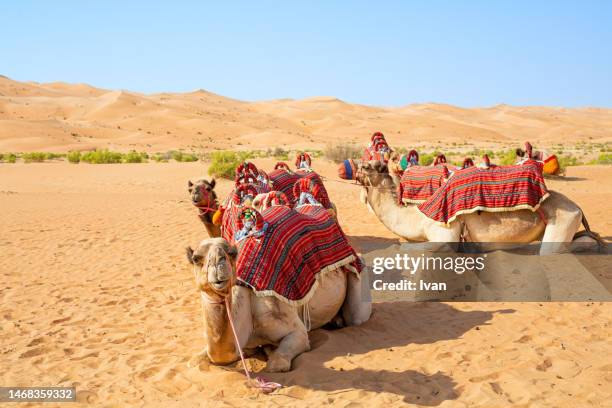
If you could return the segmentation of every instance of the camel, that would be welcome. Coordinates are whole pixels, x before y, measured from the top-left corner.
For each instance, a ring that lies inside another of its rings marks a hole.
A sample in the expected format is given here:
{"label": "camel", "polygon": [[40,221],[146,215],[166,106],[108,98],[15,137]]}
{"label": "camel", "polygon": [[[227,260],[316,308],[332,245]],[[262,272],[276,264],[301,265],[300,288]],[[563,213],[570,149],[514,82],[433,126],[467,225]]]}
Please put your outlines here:
{"label": "camel", "polygon": [[214,190],[216,183],[214,177],[210,182],[204,179],[197,180],[195,183],[190,180],[188,182],[188,191],[191,197],[192,204],[198,208],[198,215],[208,233],[209,237],[213,238],[221,236],[221,230],[220,225],[214,224],[212,218],[218,205],[217,196]]}
{"label": "camel", "polygon": [[239,356],[228,319],[225,300],[228,295],[231,313],[241,348],[249,352],[262,345],[268,356],[266,370],[272,372],[290,371],[292,360],[298,355],[311,349],[307,331],[314,330],[340,316],[346,325],[360,325],[369,319],[371,312],[371,303],[362,296],[362,288],[368,287],[366,270],[358,278],[353,272],[338,269],[332,270],[319,277],[319,284],[309,303],[309,327],[299,318],[301,307],[293,306],[272,296],[259,297],[248,287],[235,285],[237,249],[222,238],[210,238],[202,241],[196,249],[187,248],[187,259],[192,264],[197,287],[200,292],[204,322],[205,349],[190,361],[191,367],[206,359],[215,364],[225,365],[236,361]]}
{"label": "camel", "polygon": [[558,192],[550,191],[550,196],[542,202],[540,208],[547,222],[536,212],[528,210],[521,210],[506,212],[477,212],[458,216],[456,220],[447,225],[443,225],[426,217],[417,210],[417,205],[400,206],[395,195],[395,182],[386,170],[386,165],[377,161],[362,163],[357,181],[364,187],[359,197],[390,231],[410,241],[456,243],[465,240],[473,242],[528,243],[539,241],[546,244],[541,246],[540,254],[562,252],[563,244],[572,242],[582,222],[587,233],[597,240],[597,235],[591,232],[585,217],[578,205]]}

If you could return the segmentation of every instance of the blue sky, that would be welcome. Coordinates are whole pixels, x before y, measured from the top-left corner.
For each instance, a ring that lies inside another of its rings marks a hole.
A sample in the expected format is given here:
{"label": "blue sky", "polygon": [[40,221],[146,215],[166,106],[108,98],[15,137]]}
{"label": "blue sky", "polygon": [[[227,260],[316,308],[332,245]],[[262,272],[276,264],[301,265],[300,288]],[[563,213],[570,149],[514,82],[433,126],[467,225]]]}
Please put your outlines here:
{"label": "blue sky", "polygon": [[0,73],[18,80],[85,82],[99,87],[128,89],[143,92],[188,91],[200,88],[239,99],[252,100],[327,95],[358,103],[391,106],[425,102],[438,102],[470,107],[507,103],[515,105],[590,106],[612,107],[612,1],[449,1],[347,2],[335,1],[169,2],[124,1],[87,4],[83,2],[39,1],[4,2],[0,6]]}

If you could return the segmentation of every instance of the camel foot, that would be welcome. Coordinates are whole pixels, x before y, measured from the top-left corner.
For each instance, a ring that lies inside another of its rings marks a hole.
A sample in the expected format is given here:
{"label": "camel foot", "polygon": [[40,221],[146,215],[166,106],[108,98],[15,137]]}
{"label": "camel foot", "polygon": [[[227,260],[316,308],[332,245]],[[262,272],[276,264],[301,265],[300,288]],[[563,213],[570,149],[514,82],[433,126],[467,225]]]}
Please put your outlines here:
{"label": "camel foot", "polygon": [[277,353],[271,353],[268,360],[266,367],[266,371],[271,372],[285,372],[290,371],[291,367],[291,360]]}
{"label": "camel foot", "polygon": [[198,367],[204,362],[209,363],[209,359],[206,350],[194,355],[188,362],[187,365],[190,368]]}

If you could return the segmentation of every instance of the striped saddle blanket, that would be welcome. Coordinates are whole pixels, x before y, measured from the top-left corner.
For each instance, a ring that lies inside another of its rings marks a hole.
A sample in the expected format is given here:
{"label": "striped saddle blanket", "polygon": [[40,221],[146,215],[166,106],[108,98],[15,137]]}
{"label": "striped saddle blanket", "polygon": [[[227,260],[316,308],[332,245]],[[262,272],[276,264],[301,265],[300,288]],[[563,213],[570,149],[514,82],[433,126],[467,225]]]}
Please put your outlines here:
{"label": "striped saddle blanket", "polygon": [[315,283],[321,274],[343,267],[355,273],[360,273],[363,267],[360,260],[339,225],[323,207],[307,205],[294,210],[286,206],[273,206],[261,212],[265,224],[265,233],[259,238],[249,237],[239,242],[239,254],[237,260],[237,275],[239,283],[251,287],[259,296],[274,296],[290,304],[299,305],[308,301],[314,292]]}
{"label": "striped saddle blanket", "polygon": [[456,171],[452,177],[426,201],[418,206],[419,211],[431,219],[443,223],[450,223],[459,215],[479,211],[498,212],[525,209],[536,211],[543,200],[547,198],[549,194],[543,178],[541,166],[532,160],[520,165],[506,166],[493,166],[487,169],[472,167]]}
{"label": "striped saddle blanket", "polygon": [[315,198],[326,208],[330,208],[330,203],[329,196],[320,177],[316,172],[299,170],[292,172],[282,169],[276,169],[267,174],[269,177],[272,184],[272,189],[276,191],[280,191],[284,193],[290,201],[292,206],[294,206],[299,198],[294,195],[294,187],[297,182],[304,178],[312,180],[316,186],[316,193]]}
{"label": "striped saddle blanket", "polygon": [[447,166],[443,165],[435,166],[416,166],[408,167],[402,175],[397,193],[399,204],[422,203],[431,197],[443,184],[450,174]]}

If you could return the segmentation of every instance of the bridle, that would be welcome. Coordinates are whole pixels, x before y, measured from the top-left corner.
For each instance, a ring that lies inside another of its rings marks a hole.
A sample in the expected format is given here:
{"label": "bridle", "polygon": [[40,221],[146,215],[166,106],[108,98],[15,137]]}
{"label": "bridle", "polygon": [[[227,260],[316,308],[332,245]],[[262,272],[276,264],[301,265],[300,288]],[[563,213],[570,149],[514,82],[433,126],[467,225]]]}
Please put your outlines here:
{"label": "bridle", "polygon": [[200,204],[205,200],[201,200],[198,204],[194,203],[194,205],[199,211],[200,215],[205,215],[209,213],[214,212],[218,210],[218,203],[216,199],[214,199],[214,194],[210,191],[205,189],[203,184],[196,186],[201,195],[206,198],[205,204]]}

